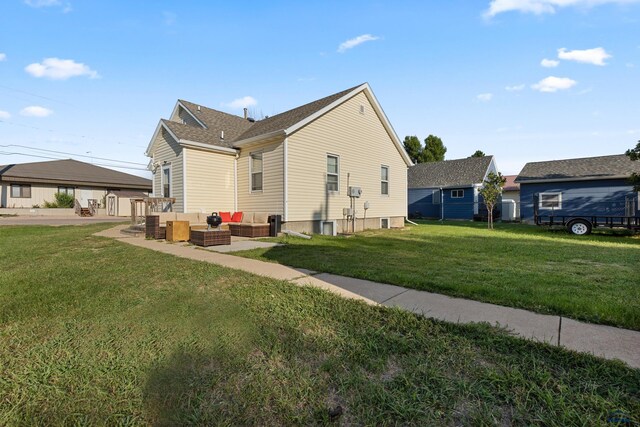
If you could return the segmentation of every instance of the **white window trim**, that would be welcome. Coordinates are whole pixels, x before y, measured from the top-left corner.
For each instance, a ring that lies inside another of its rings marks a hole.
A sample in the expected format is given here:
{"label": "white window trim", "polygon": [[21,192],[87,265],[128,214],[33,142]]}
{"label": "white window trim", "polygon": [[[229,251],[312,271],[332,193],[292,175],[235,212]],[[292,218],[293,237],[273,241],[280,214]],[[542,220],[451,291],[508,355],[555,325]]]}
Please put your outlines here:
{"label": "white window trim", "polygon": [[169,164],[167,165],[163,165],[161,171],[160,183],[161,183],[160,193],[161,197],[165,197],[164,194],[164,180],[165,180],[164,176],[165,176],[164,172],[165,170],[169,170],[169,197],[173,197],[173,175],[172,166],[173,165]]}
{"label": "white window trim", "polygon": [[[562,193],[560,192],[541,192],[543,193],[539,193],[538,200],[538,208],[541,209],[549,210],[562,209]],[[556,207],[546,207],[542,205],[542,196],[544,195],[553,195],[553,196],[557,195],[558,197],[558,206]]]}
{"label": "white window trim", "polygon": [[386,220],[387,222],[387,227],[385,228],[384,229],[389,229],[391,228],[391,224],[390,219],[389,217],[381,217],[380,220],[380,229],[383,229],[383,228],[382,223],[383,220]]}
{"label": "white window trim", "polygon": [[[381,174],[380,178],[381,186],[380,188],[381,192],[381,196],[388,197],[389,197],[390,193],[390,167],[387,165],[382,164],[380,168],[380,172]],[[382,168],[386,168],[387,172],[387,180],[383,180],[382,177]],[[386,194],[382,193],[382,185],[383,181],[387,183],[387,192]]]}
{"label": "white window trim", "polygon": [[[264,179],[264,150],[258,150],[249,153],[249,194],[258,194],[263,193],[265,180]],[[253,178],[252,155],[259,154],[263,155],[262,156],[261,163],[261,169],[260,173],[262,174],[262,186],[260,190],[253,190]]]}
{"label": "white window trim", "polygon": [[[451,191],[450,195],[452,199],[459,199],[464,198],[464,189],[454,189],[456,190],[451,190]],[[454,196],[454,192],[462,192],[462,195],[460,196]]]}
{"label": "white window trim", "polygon": [[[340,168],[341,160],[339,155],[331,153],[326,153],[325,157],[325,191],[330,194],[340,194],[340,190],[341,186],[340,181],[341,181],[340,176]],[[327,161],[329,156],[337,158],[337,174],[329,173],[327,170]],[[326,178],[329,175],[337,175],[337,189],[336,191],[328,189],[328,181]]]}

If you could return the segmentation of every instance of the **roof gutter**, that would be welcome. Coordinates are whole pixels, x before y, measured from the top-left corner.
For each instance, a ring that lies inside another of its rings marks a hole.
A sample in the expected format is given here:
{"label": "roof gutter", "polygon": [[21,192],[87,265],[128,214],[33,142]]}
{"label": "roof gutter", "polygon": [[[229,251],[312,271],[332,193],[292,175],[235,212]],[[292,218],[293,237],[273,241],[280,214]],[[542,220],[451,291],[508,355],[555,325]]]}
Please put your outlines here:
{"label": "roof gutter", "polygon": [[202,149],[209,151],[212,151],[235,155],[237,153],[236,149],[224,147],[193,141],[182,139],[177,140],[180,145],[190,147]]}

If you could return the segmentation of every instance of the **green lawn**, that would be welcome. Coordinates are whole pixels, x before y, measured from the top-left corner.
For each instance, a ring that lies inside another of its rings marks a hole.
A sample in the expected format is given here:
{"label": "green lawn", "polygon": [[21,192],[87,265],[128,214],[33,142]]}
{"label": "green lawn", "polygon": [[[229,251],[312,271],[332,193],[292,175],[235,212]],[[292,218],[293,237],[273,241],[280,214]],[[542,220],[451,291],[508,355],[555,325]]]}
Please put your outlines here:
{"label": "green lawn", "polygon": [[340,405],[344,410],[340,423],[362,425],[604,425],[609,414],[617,409],[637,420],[640,409],[640,372],[616,363],[510,337],[485,326],[464,326],[437,322],[398,310],[370,306],[321,291],[155,252],[90,235],[112,224],[78,227],[0,227],[0,425],[152,424],[157,425],[301,425],[329,423],[328,411]]}
{"label": "green lawn", "polygon": [[311,240],[283,237],[284,246],[235,253],[239,255],[323,272],[327,272],[504,305],[529,309],[537,312],[558,314],[581,320],[640,330],[640,238],[597,234],[589,236],[574,236],[562,231],[550,231],[535,226],[498,224],[492,232],[483,223],[457,222],[444,223],[426,222],[417,226],[409,226],[402,230],[384,230],[370,231],[348,238],[340,237],[314,236]]}

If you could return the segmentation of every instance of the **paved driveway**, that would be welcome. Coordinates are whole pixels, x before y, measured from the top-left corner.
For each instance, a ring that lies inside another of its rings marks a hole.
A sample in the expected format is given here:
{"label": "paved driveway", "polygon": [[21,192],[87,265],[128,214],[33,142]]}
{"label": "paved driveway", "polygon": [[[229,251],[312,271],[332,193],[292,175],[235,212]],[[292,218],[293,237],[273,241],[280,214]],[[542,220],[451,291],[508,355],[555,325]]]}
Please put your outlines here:
{"label": "paved driveway", "polygon": [[50,226],[73,225],[82,225],[106,222],[111,222],[115,223],[122,222],[126,222],[130,219],[119,217],[108,217],[104,216],[100,217],[89,217],[67,216],[15,216],[11,217],[0,217],[0,226],[5,225],[46,225]]}

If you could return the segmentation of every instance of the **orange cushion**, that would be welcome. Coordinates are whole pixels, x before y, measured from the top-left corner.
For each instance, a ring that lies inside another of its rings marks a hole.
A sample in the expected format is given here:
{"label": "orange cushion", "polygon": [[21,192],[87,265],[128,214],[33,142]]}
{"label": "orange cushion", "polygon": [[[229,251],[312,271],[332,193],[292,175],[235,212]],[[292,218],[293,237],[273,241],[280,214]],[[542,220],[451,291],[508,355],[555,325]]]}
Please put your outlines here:
{"label": "orange cushion", "polygon": [[234,212],[230,220],[230,222],[236,222],[238,223],[242,221],[243,216],[243,212]]}
{"label": "orange cushion", "polygon": [[221,217],[223,223],[224,222],[231,222],[231,213],[229,212],[219,212],[219,216]]}

